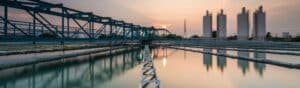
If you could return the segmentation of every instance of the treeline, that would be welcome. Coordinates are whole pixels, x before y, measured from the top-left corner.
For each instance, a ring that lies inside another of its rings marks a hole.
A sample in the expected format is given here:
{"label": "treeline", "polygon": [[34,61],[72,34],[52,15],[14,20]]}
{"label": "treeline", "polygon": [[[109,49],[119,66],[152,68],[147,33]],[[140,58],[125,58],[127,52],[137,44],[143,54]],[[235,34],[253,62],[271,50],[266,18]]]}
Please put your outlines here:
{"label": "treeline", "polygon": [[[298,36],[293,37],[291,36],[287,38],[277,37],[273,37],[271,33],[269,31],[266,35],[266,37],[267,41],[282,42],[300,42],[300,35]],[[237,40],[237,35],[231,35],[233,36],[229,36],[228,35],[227,40]],[[201,39],[201,37],[197,35],[193,35],[189,38],[197,39]],[[216,33],[214,30],[212,33],[212,37],[215,38],[216,38]],[[253,40],[253,38],[249,38],[248,40]]]}

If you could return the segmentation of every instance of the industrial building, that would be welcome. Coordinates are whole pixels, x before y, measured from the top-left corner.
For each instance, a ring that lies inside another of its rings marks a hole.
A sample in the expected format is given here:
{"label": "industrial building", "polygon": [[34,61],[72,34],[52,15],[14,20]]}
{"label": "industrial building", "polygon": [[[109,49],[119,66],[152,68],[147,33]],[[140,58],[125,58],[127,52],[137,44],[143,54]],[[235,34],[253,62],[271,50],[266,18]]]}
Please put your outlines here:
{"label": "industrial building", "polygon": [[290,38],[291,36],[289,32],[282,32],[282,37],[285,38]]}
{"label": "industrial building", "polygon": [[249,10],[248,12],[244,6],[242,9],[242,12],[237,15],[237,39],[240,40],[248,40],[249,36],[249,24],[250,26],[249,21]]}
{"label": "industrial building", "polygon": [[260,5],[259,9],[254,12],[253,17],[253,29],[254,27],[253,32],[253,39],[259,41],[265,41],[266,39],[266,14],[263,10],[263,7],[261,6]]}
{"label": "industrial building", "polygon": [[226,39],[226,35],[227,31],[226,32],[227,28],[227,18],[225,14],[224,15],[224,11],[223,8],[219,14],[218,12],[217,19],[217,38],[220,39]]}
{"label": "industrial building", "polygon": [[206,38],[211,38],[212,36],[212,14],[208,12],[210,11],[206,11],[206,15],[204,16],[203,17],[203,37]]}

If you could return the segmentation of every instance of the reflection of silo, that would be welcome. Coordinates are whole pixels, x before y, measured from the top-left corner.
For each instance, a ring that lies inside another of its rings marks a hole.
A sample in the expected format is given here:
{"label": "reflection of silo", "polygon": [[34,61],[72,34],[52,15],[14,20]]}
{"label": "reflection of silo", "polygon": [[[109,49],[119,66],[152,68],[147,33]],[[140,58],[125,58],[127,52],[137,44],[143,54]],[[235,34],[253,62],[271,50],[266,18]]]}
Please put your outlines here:
{"label": "reflection of silo", "polygon": [[[238,67],[242,70],[243,74],[246,74],[247,70],[249,70],[249,62],[246,60],[244,60],[238,59]],[[245,51],[238,51],[238,57],[250,58],[249,57],[249,52]]]}
{"label": "reflection of silo", "polygon": [[[203,58],[204,56],[203,60],[205,60],[203,62],[207,69],[208,70],[210,70],[208,69],[212,67],[212,54],[208,54],[204,53]],[[212,49],[205,49],[204,47],[204,52],[212,52]]]}
{"label": "reflection of silo", "polygon": [[[220,68],[223,73],[223,71],[226,66],[227,61],[226,63],[226,57],[224,56],[217,56],[217,62],[218,68]],[[218,54],[222,54],[225,55],[226,54],[226,50],[222,50],[218,49],[217,52]]]}
{"label": "reflection of silo", "polygon": [[[255,62],[254,65],[255,70],[262,76],[263,75],[263,71],[264,71],[266,67],[264,63],[259,63]],[[265,60],[266,58],[266,53],[256,52],[254,54],[254,58],[260,60]]]}

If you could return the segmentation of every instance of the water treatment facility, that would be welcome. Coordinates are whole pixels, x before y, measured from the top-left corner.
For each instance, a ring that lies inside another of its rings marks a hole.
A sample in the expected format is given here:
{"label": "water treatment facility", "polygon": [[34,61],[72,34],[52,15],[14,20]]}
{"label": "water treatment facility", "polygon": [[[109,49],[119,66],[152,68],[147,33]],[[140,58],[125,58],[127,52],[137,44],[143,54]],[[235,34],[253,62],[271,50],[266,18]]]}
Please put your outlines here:
{"label": "water treatment facility", "polygon": [[217,0],[113,0],[0,0],[0,88],[299,88],[300,70],[300,31],[297,25],[300,21],[299,14],[294,7],[299,7],[300,2],[296,0],[287,1],[275,0],[271,2],[255,0],[251,1]]}

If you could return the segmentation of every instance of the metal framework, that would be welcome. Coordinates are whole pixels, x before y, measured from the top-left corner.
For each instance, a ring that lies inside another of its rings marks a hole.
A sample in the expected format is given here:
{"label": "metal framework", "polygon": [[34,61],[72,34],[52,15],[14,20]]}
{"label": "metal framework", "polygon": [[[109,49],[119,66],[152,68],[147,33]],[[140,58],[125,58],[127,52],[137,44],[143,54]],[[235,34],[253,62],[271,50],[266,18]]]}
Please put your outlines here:
{"label": "metal framework", "polygon": [[[145,39],[154,38],[160,36],[161,32],[164,34],[166,33],[170,33],[167,29],[159,29],[152,27],[146,27],[126,22],[121,20],[117,20],[110,17],[105,17],[93,14],[92,12],[86,12],[66,7],[62,4],[55,4],[39,0],[1,0],[0,5],[4,7],[4,15],[0,17],[0,23],[3,24],[0,28],[0,39],[9,40],[7,39],[26,38],[35,40],[42,39],[46,36],[51,36],[52,38],[59,39],[62,41],[69,39],[87,39],[91,40],[106,39],[119,39],[126,40],[130,39],[141,40]],[[11,8],[23,10],[32,17],[32,22],[24,22],[20,21],[10,20],[8,16],[9,14],[9,8]],[[57,16],[57,17],[61,18],[59,24],[61,25],[55,25],[49,21],[49,19],[45,15]],[[73,22],[78,27],[71,27],[69,22]],[[96,28],[95,24],[102,25],[98,28]],[[82,25],[82,21],[87,23],[83,24]]]}

